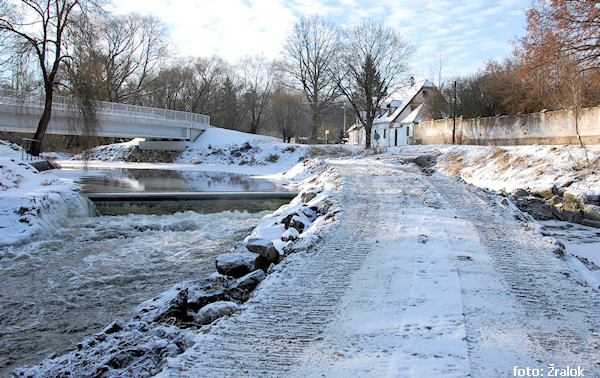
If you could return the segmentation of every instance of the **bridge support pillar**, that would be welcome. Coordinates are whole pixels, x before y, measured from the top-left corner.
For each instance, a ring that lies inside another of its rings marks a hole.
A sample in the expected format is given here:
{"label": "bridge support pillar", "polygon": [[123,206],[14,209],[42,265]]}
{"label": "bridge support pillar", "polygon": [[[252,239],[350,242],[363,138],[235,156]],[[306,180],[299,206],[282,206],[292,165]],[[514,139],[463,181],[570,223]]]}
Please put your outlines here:
{"label": "bridge support pillar", "polygon": [[144,141],[140,141],[138,147],[141,150],[164,151],[175,151],[179,152],[184,151],[187,146],[189,142],[185,141],[172,141],[150,140],[146,140]]}

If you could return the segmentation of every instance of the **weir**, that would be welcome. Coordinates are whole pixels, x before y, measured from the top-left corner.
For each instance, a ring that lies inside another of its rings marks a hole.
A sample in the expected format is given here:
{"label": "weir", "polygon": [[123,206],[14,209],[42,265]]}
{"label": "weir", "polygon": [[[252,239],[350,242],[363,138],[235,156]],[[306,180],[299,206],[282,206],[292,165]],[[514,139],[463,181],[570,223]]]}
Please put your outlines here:
{"label": "weir", "polygon": [[266,199],[293,199],[297,194],[297,192],[285,192],[281,191],[279,192],[131,192],[125,193],[121,192],[107,193],[83,193],[92,201],[167,201],[186,200],[237,200]]}

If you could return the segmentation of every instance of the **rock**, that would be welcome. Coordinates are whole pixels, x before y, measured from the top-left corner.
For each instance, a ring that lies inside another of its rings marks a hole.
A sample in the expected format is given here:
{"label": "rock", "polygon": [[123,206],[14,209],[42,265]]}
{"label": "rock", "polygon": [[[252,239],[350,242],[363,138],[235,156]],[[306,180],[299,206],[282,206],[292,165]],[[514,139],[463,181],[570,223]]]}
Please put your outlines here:
{"label": "rock", "polygon": [[585,204],[582,196],[578,194],[568,191],[566,191],[563,196],[563,211],[567,213],[567,220],[573,222],[579,223],[583,220]]}
{"label": "rock", "polygon": [[301,209],[302,214],[304,214],[308,219],[313,220],[317,217],[317,210],[312,208],[313,207],[305,207]]}
{"label": "rock", "polygon": [[552,252],[559,258],[564,258],[565,253],[565,249],[566,249],[563,243],[558,240],[554,240],[553,244],[553,248]]}
{"label": "rock", "polygon": [[281,240],[286,241],[293,241],[298,239],[299,237],[299,233],[297,229],[295,228],[290,228],[284,232],[281,237]]}
{"label": "rock", "polygon": [[238,310],[239,306],[235,302],[227,301],[218,301],[209,304],[199,310],[199,312],[195,315],[194,320],[198,325],[204,325],[209,324],[218,319],[224,316],[228,316],[232,314]]}
{"label": "rock", "polygon": [[156,363],[168,356],[173,356],[183,351],[183,347],[186,340],[182,331],[175,327],[158,323],[149,323],[139,321],[126,324],[119,322],[119,327],[124,327],[120,331],[98,334],[87,338],[77,346],[79,350],[60,356],[50,356],[37,365],[32,367],[15,370],[15,376],[48,377],[93,377],[105,376],[109,377],[126,376],[152,376],[158,373],[159,367]]}
{"label": "rock", "polygon": [[239,252],[222,254],[216,257],[216,269],[221,274],[231,276],[238,278],[247,274],[259,268],[259,261],[260,255],[249,251],[245,252]]}
{"label": "rock", "polygon": [[414,159],[414,163],[421,168],[430,168],[435,164],[437,159],[436,156],[430,155],[423,155]]}
{"label": "rock", "polygon": [[302,215],[297,215],[293,217],[290,223],[290,228],[295,228],[301,234],[310,223],[310,221],[306,216]]}
{"label": "rock", "polygon": [[248,299],[249,295],[256,287],[267,275],[261,270],[257,270],[237,279],[235,286],[235,293],[239,296],[240,300],[244,301]]}
{"label": "rock", "polygon": [[514,197],[524,197],[528,196],[528,192],[521,188],[519,188],[515,190],[511,193]]}
{"label": "rock", "polygon": [[553,185],[549,187],[541,187],[532,189],[531,193],[535,196],[546,199],[550,199],[557,194],[555,192],[556,189],[554,185]]}
{"label": "rock", "polygon": [[583,208],[584,218],[587,220],[591,220],[596,222],[600,221],[600,206],[588,204],[584,204],[584,210]]}
{"label": "rock", "polygon": [[554,196],[550,198],[549,202],[553,205],[557,205],[561,203],[562,201],[562,197],[558,195],[554,195]]}
{"label": "rock", "polygon": [[112,322],[104,328],[102,332],[106,334],[110,334],[121,331],[125,328],[125,323],[117,319]]}
{"label": "rock", "polygon": [[528,213],[536,219],[541,220],[547,220],[554,219],[553,211],[553,207],[545,200],[541,198],[532,196],[525,197],[514,197],[514,203],[520,210]]}
{"label": "rock", "polygon": [[292,218],[297,214],[295,213],[290,213],[292,214],[288,214],[280,220],[280,223],[284,225],[286,229],[290,227],[290,223]]}
{"label": "rock", "polygon": [[324,200],[320,202],[317,207],[319,215],[320,214],[324,214],[328,213],[330,209],[333,205],[329,200]]}
{"label": "rock", "polygon": [[188,289],[188,308],[193,311],[197,311],[208,304],[218,301],[238,301],[242,298],[235,292],[237,285],[236,279],[228,276],[218,276],[187,282],[186,285]]}
{"label": "rock", "polygon": [[134,318],[149,322],[165,322],[169,320],[174,319],[181,321],[185,320],[187,313],[188,294],[187,289],[179,286],[175,286],[156,297],[142,303],[136,307]]}
{"label": "rock", "polygon": [[322,190],[313,188],[307,190],[303,193],[301,194],[301,198],[302,202],[307,203],[309,202],[317,196],[321,191]]}
{"label": "rock", "polygon": [[246,247],[249,251],[257,253],[261,256],[268,261],[272,263],[279,263],[279,253],[270,240],[256,238],[252,238],[248,240]]}

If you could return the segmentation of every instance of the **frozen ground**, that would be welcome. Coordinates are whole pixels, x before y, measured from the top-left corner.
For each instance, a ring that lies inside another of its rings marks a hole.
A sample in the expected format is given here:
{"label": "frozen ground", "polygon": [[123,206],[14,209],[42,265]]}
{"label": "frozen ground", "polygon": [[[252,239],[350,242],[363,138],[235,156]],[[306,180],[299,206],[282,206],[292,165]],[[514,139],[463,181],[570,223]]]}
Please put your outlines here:
{"label": "frozen ground", "polygon": [[328,162],[341,174],[341,186],[334,196],[339,206],[338,222],[322,231],[319,242],[307,252],[290,255],[260,286],[241,312],[212,325],[209,332],[196,335],[195,345],[179,356],[169,359],[162,372],[163,376],[259,376],[512,376],[514,366],[548,369],[548,363],[560,368],[581,366],[588,377],[600,375],[600,325],[598,292],[578,284],[578,273],[555,255],[556,244],[526,224],[526,218],[498,196],[475,190],[439,175],[427,176],[415,164],[406,164],[407,156],[389,156],[382,159],[338,160]]}

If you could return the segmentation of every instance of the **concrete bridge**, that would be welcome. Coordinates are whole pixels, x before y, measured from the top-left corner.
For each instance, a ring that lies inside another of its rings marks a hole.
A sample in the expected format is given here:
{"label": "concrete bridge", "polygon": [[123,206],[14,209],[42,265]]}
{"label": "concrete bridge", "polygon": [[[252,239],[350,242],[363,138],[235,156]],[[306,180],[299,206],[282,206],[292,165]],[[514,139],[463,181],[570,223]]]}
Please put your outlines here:
{"label": "concrete bridge", "polygon": [[[47,134],[74,135],[89,135],[105,137],[128,138],[143,138],[147,140],[139,144],[139,149],[152,150],[169,150],[182,151],[190,141],[194,141],[201,133],[209,127],[211,117],[201,114],[109,102],[94,101],[98,123],[94,130],[86,131],[82,124],[82,117],[78,99],[55,95],[53,104],[51,121],[47,130]],[[12,90],[0,89],[0,131],[5,132],[34,133],[36,129],[44,107],[44,99],[40,96],[27,96]]]}

